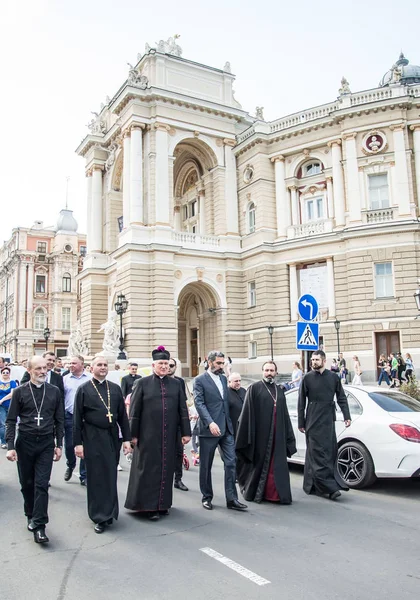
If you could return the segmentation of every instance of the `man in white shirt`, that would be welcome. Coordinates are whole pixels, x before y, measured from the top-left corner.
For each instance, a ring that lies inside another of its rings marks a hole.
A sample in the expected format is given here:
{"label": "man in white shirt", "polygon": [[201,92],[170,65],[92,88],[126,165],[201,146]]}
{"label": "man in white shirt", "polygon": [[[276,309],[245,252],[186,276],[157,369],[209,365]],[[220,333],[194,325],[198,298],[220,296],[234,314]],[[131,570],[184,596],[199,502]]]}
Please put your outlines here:
{"label": "man in white shirt", "polygon": [[[69,367],[70,372],[63,377],[65,400],[65,451],[67,468],[64,477],[64,481],[69,481],[76,466],[76,456],[74,451],[73,438],[73,419],[74,403],[76,392],[79,386],[91,379],[90,373],[86,373],[84,367],[84,358],[81,356],[72,356]],[[85,462],[81,458],[79,471],[80,477],[80,484],[85,487],[86,485],[86,473]]]}

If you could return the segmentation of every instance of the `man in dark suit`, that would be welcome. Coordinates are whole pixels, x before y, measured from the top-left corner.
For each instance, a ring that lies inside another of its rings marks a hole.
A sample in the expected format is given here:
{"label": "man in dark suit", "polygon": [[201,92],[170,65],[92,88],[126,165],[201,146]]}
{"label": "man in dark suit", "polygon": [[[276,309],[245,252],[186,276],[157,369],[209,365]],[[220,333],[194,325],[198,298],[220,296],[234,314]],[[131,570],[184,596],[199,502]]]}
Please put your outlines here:
{"label": "man in dark suit", "polygon": [[234,430],[229,412],[227,379],[224,375],[224,354],[219,351],[212,351],[207,356],[209,368],[207,372],[197,377],[194,383],[194,394],[195,406],[200,418],[199,436],[200,440],[200,488],[202,495],[202,504],[205,509],[212,510],[213,491],[212,486],[211,469],[216,448],[220,446],[225,473],[225,491],[227,508],[240,511],[246,510],[247,506],[239,502],[235,483],[236,479],[236,461],[234,437]]}
{"label": "man in dark suit", "polygon": [[125,375],[121,380],[121,389],[124,400],[132,391],[133,385],[136,380],[141,378],[141,376],[137,374],[138,364],[132,361],[129,365],[129,374]]}
{"label": "man in dark suit", "polygon": [[[63,380],[62,376],[54,372],[56,357],[53,352],[46,352],[41,356],[46,360],[47,366],[47,371],[46,382],[57,387],[59,390],[64,404],[64,389]],[[23,376],[20,382],[21,385],[29,381],[30,377],[29,371],[26,371]]]}

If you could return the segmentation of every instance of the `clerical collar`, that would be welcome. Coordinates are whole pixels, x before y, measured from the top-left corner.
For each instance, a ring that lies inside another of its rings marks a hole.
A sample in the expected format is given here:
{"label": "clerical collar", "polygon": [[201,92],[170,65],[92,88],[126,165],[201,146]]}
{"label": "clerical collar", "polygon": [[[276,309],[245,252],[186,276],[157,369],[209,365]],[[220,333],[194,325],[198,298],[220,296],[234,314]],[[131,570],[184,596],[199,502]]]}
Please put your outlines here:
{"label": "clerical collar", "polygon": [[105,378],[101,380],[96,378],[93,378],[97,383],[101,384],[107,379]]}
{"label": "clerical collar", "polygon": [[39,384],[34,384],[32,381],[30,382],[32,386],[37,388],[40,389],[44,384],[45,383]]}

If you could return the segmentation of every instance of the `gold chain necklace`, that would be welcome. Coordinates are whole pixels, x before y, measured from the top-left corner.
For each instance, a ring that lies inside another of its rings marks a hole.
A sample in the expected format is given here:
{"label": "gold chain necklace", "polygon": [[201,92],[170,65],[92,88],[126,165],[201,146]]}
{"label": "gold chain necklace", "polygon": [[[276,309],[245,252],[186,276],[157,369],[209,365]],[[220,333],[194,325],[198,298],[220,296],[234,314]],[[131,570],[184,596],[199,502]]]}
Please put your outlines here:
{"label": "gold chain necklace", "polygon": [[275,392],[275,398],[270,391],[270,390],[266,383],[263,380],[263,383],[267,390],[275,405],[277,404],[277,397],[278,391],[277,387],[275,383],[271,384],[272,385],[274,386]]}
{"label": "gold chain necklace", "polygon": [[106,415],[109,421],[109,423],[112,423],[112,419],[113,415],[110,411],[111,406],[110,405],[111,400],[110,398],[110,394],[109,385],[107,380],[105,380],[107,389],[107,396],[108,406],[105,402],[100,393],[93,380],[91,378],[91,382],[97,393],[101,401],[107,410],[108,411]]}

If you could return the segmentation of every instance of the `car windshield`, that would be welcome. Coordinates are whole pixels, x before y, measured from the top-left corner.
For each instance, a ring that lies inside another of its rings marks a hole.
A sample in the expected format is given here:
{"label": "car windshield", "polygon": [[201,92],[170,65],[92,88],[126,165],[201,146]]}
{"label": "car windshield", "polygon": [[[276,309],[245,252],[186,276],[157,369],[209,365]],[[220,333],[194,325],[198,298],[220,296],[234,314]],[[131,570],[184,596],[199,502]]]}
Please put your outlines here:
{"label": "car windshield", "polygon": [[409,396],[400,392],[370,392],[369,397],[384,410],[388,412],[420,412],[420,402]]}

